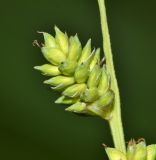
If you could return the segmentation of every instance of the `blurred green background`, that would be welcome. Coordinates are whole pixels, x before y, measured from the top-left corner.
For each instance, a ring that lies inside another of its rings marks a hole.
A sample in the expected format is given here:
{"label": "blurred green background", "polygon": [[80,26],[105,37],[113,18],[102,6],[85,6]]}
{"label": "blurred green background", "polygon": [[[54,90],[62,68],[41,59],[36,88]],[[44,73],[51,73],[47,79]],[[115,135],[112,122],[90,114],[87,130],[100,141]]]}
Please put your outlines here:
{"label": "blurred green background", "polygon": [[[5,160],[15,159],[18,160],[78,160],[102,160],[107,158],[101,144],[104,143],[112,147],[112,142],[108,125],[107,123],[98,118],[89,118],[79,117],[69,113],[65,113],[64,106],[54,104],[53,102],[58,96],[42,83],[45,78],[32,68],[33,66],[42,64],[45,62],[38,48],[32,47],[32,42],[35,38],[42,42],[42,36],[36,33],[37,30],[50,32],[54,34],[53,28],[56,23],[63,31],[65,30],[70,34],[78,33],[83,45],[91,36],[93,46],[102,46],[102,41],[98,8],[96,0],[22,0],[6,1],[2,0],[0,6],[0,44],[1,48],[0,55],[0,66],[1,70],[0,79],[0,159]],[[155,0],[145,1],[147,0],[116,0],[107,0],[107,6],[108,18],[115,64],[117,76],[121,93],[122,105],[122,112],[124,123],[126,142],[131,138],[138,138],[142,137],[146,138],[147,143],[156,143],[156,106],[155,102],[156,98],[156,70],[156,12],[155,8],[156,4]]]}

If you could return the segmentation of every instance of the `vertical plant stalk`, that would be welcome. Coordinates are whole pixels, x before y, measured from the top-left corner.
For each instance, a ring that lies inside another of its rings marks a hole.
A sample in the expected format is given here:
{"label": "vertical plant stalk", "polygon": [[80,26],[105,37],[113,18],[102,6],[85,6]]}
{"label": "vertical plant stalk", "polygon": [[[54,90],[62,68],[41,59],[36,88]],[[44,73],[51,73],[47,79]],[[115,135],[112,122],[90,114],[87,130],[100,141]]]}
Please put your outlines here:
{"label": "vertical plant stalk", "polygon": [[112,117],[109,121],[109,122],[114,143],[114,144],[116,148],[124,153],[126,153],[124,136],[122,123],[121,116],[120,99],[119,91],[116,77],[114,67],[112,53],[110,39],[108,26],[107,21],[106,11],[105,2],[104,0],[98,0],[99,8],[100,12],[101,24],[103,39],[103,49],[105,54],[106,60],[106,67],[111,77],[111,87],[115,94],[114,111],[113,109]]}

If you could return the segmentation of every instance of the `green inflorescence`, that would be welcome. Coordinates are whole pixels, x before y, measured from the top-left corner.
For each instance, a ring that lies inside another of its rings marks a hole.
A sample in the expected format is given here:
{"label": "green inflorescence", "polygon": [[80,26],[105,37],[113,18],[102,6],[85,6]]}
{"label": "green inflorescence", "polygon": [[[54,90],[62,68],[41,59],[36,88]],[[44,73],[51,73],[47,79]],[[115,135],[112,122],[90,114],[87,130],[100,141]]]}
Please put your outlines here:
{"label": "green inflorescence", "polygon": [[146,146],[146,145],[145,141],[141,139],[142,140],[137,143],[136,142],[136,141],[132,139],[133,140],[129,141],[127,149],[127,153],[126,154],[114,148],[106,147],[106,149],[105,149],[107,154],[109,158],[109,160],[156,160],[156,145],[154,144]]}
{"label": "green inflorescence", "polygon": [[33,67],[42,72],[43,75],[52,77],[44,81],[45,84],[51,85],[51,88],[60,92],[62,94],[54,103],[65,104],[71,105],[64,110],[80,114],[99,116],[107,120],[111,118],[111,113],[113,109],[113,104],[115,96],[113,90],[110,89],[111,78],[105,66],[103,59],[100,61],[100,48],[92,50],[91,45],[91,40],[90,38],[83,48],[79,39],[77,35],[69,37],[68,38],[67,34],[62,32],[59,28],[55,26],[55,30],[56,34],[55,38],[50,34],[45,32],[41,32],[44,37],[44,43],[41,48],[43,55],[48,62],[49,63],[38,66]]}

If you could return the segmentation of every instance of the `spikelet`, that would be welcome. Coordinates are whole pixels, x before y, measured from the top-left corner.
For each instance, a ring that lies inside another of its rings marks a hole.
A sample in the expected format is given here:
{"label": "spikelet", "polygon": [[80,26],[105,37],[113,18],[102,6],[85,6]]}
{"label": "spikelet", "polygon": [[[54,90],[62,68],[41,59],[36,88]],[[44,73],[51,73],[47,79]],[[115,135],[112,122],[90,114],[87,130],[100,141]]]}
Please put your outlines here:
{"label": "spikelet", "polygon": [[45,59],[50,63],[39,66],[33,67],[38,70],[43,74],[47,76],[51,76],[50,79],[44,81],[44,83],[50,85],[52,89],[57,90],[61,92],[61,96],[54,102],[56,103],[72,105],[65,109],[71,112],[81,114],[99,116],[107,120],[111,118],[111,113],[113,109],[113,104],[115,96],[113,91],[110,88],[110,84],[111,82],[109,74],[105,66],[100,61],[100,48],[92,50],[91,45],[91,40],[90,38],[83,48],[77,34],[74,36],[68,37],[67,34],[62,32],[59,28],[55,26],[55,30],[56,34],[55,38],[50,34],[45,32],[41,32],[44,38],[44,43],[41,50]]}
{"label": "spikelet", "polygon": [[156,160],[156,146],[155,144],[149,145],[147,146],[144,139],[137,140],[139,141],[137,142],[133,139],[131,139],[128,143],[127,150],[126,154],[114,148],[112,148],[106,147],[104,144],[106,152],[109,158],[109,160]]}

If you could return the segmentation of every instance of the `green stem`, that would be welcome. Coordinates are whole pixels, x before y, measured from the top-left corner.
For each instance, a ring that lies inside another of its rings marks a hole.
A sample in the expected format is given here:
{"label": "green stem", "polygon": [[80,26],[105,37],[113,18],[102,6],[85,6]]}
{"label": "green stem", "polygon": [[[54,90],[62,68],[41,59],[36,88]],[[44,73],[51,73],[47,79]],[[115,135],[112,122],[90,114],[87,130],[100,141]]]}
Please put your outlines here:
{"label": "green stem", "polygon": [[105,4],[104,0],[98,0],[99,7],[101,20],[101,24],[103,39],[103,47],[106,59],[106,67],[111,77],[111,87],[112,89],[115,93],[115,98],[114,109],[112,114],[112,118],[109,121],[110,126],[114,143],[115,147],[121,151],[125,153],[126,151],[123,129],[121,117],[120,101],[120,97],[119,92],[117,81],[114,68],[113,60],[111,46],[109,33],[107,21],[106,11]]}

